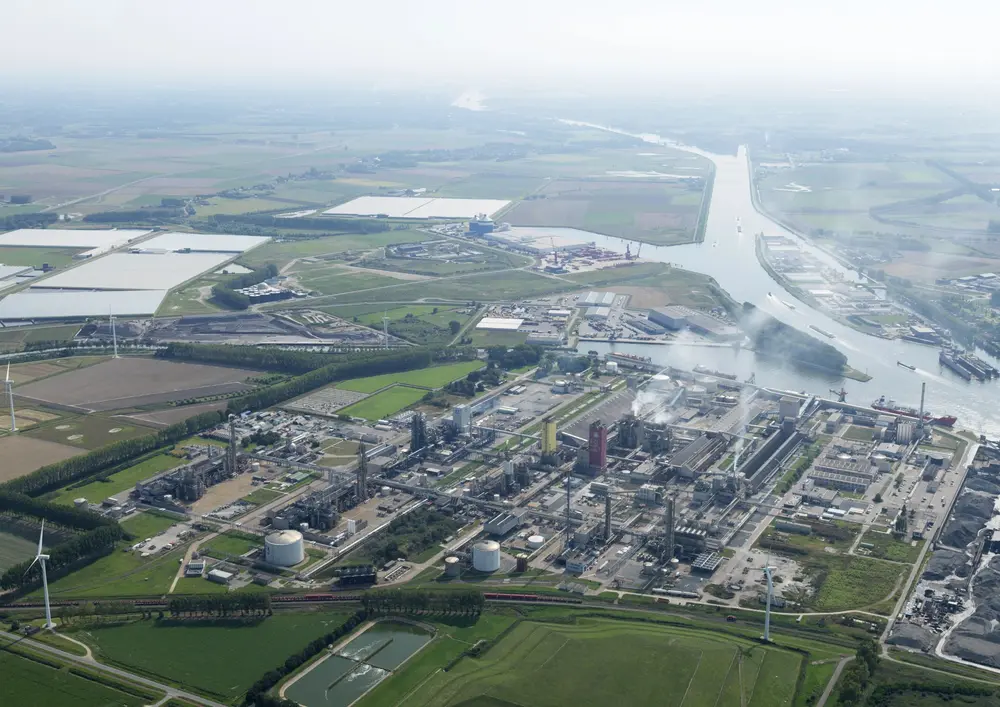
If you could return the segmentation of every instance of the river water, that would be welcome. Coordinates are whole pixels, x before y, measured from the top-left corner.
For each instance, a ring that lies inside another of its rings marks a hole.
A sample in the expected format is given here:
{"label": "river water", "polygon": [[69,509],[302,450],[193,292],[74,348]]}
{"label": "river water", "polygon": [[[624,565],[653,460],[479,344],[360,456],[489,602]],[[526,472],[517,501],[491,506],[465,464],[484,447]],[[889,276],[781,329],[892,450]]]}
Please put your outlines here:
{"label": "river water", "polygon": [[[580,350],[615,350],[651,356],[654,362],[680,366],[698,363],[745,378],[755,372],[758,385],[808,392],[830,397],[830,388],[846,388],[849,401],[867,405],[881,394],[914,407],[919,404],[921,382],[927,382],[927,410],[938,415],[953,414],[959,417],[959,426],[992,436],[1000,435],[1000,390],[997,382],[965,382],[938,365],[938,348],[899,340],[885,340],[857,332],[794,297],[765,271],[755,255],[755,234],[783,235],[803,243],[802,239],[757,210],[752,202],[750,165],[745,147],[735,156],[717,155],[671,143],[652,135],[638,135],[646,141],[685,149],[714,161],[716,175],[704,243],[668,247],[642,245],[642,258],[671,263],[712,276],[737,302],[748,301],[778,319],[832,345],[846,355],[851,366],[874,377],[867,383],[795,369],[785,364],[757,358],[753,353],[720,348],[581,342]],[[614,237],[596,237],[597,245],[624,253],[626,242]],[[831,340],[809,329],[810,323],[836,336]],[[837,265],[829,256],[808,245],[831,266]],[[898,360],[918,368],[913,372],[897,365]],[[846,276],[856,280],[856,275],[837,266]],[[741,220],[742,232],[737,232],[737,218]]]}

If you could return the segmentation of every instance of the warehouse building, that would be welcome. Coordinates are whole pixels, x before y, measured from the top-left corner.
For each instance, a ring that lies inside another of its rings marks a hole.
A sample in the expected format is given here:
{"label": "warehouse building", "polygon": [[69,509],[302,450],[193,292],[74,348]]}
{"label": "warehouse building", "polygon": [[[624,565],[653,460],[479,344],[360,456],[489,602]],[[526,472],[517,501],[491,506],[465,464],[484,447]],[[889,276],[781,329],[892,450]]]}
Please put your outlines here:
{"label": "warehouse building", "polygon": [[592,291],[586,293],[578,299],[577,306],[584,307],[610,307],[614,302],[616,295],[614,292],[602,292]]}
{"label": "warehouse building", "polygon": [[677,305],[651,309],[648,313],[648,319],[654,323],[662,326],[669,330],[678,331],[687,328],[696,333],[713,339],[725,341],[739,339],[743,335],[738,328],[711,316],[688,307]]}

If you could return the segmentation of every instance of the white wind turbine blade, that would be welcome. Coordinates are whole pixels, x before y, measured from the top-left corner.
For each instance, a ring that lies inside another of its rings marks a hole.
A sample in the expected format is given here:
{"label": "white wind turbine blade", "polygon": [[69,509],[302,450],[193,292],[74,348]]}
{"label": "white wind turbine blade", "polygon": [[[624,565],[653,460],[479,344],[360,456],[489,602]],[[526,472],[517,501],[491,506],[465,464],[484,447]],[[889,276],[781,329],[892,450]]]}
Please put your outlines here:
{"label": "white wind turbine blade", "polygon": [[10,367],[10,362],[8,361],[7,365],[5,382],[9,382],[11,380],[10,377],[9,373]]}
{"label": "white wind turbine blade", "polygon": [[25,576],[29,573],[36,563],[38,563],[40,559],[37,555],[32,562],[26,570],[23,576]]}
{"label": "white wind turbine blade", "polygon": [[39,538],[37,556],[41,556],[43,551],[43,544],[44,522],[44,518],[42,521]]}

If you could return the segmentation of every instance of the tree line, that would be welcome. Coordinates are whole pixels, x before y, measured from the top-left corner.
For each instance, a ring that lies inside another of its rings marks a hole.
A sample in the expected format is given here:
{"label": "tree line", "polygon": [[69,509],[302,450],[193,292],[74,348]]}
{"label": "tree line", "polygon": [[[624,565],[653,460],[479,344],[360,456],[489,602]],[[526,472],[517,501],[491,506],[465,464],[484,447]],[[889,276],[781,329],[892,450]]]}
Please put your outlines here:
{"label": "tree line", "polygon": [[346,233],[360,233],[365,234],[383,232],[391,229],[391,225],[380,219],[360,219],[332,218],[328,217],[316,218],[303,217],[294,219],[294,224],[289,223],[288,219],[276,219],[275,216],[283,212],[283,209],[273,213],[264,213],[233,215],[216,214],[212,217],[216,224],[230,223],[249,224],[265,227],[286,228],[292,224],[298,230],[313,230],[338,231]]}
{"label": "tree line", "polygon": [[263,592],[238,591],[225,594],[178,596],[172,597],[168,603],[168,611],[173,617],[190,616],[214,616],[223,617],[232,615],[238,612],[243,616],[259,616],[268,614],[271,609],[271,599],[270,594]]}
{"label": "tree line", "polygon": [[295,351],[245,345],[223,345],[180,343],[169,343],[164,349],[157,350],[154,356],[158,358],[199,362],[288,373],[305,373],[329,364],[334,361],[343,359],[343,355],[321,353],[302,351]]}
{"label": "tree line", "polygon": [[149,207],[135,210],[98,212],[83,216],[83,222],[104,223],[122,223],[145,222],[182,219],[189,214],[184,208]]}
{"label": "tree line", "polygon": [[839,704],[852,705],[861,704],[866,691],[878,665],[880,649],[875,639],[869,637],[862,640],[854,659],[844,670],[839,685]]}
{"label": "tree line", "polygon": [[363,610],[354,614],[344,623],[325,635],[312,641],[296,654],[288,657],[282,665],[267,672],[251,686],[246,695],[244,701],[244,705],[256,705],[260,707],[287,704],[287,701],[280,701],[265,694],[283,678],[329,646],[334,644],[342,638],[349,634],[368,617]]}
{"label": "tree line", "polygon": [[225,419],[225,415],[216,411],[210,411],[192,417],[151,434],[119,441],[88,452],[41,468],[27,475],[11,480],[0,486],[0,490],[30,495],[38,495],[78,480],[95,476],[112,467],[123,465],[145,454],[167,445],[172,444],[217,425]]}
{"label": "tree line", "polygon": [[58,221],[58,214],[50,212],[44,213],[29,213],[12,215],[0,218],[0,230],[11,230],[23,228],[43,228]]}
{"label": "tree line", "polygon": [[[116,523],[112,525],[103,525],[58,545],[48,551],[47,569],[50,574],[78,563],[83,560],[94,558],[111,553],[119,540],[125,536],[125,531]],[[7,589],[29,587],[41,582],[41,571],[39,563],[31,567],[34,557],[7,569],[0,578],[0,588]]]}
{"label": "tree line", "polygon": [[213,298],[221,304],[231,309],[244,310],[249,308],[251,301],[249,297],[235,290],[258,284],[276,276],[278,272],[277,265],[269,264],[263,267],[235,277],[223,283],[218,283],[212,287]]}
{"label": "tree line", "polygon": [[435,592],[397,589],[367,592],[362,598],[362,605],[366,613],[373,616],[428,614],[454,614],[480,616],[485,606],[485,596],[482,592],[474,590],[440,591]]}
{"label": "tree line", "polygon": [[118,525],[114,521],[87,510],[83,510],[68,506],[46,502],[5,488],[0,488],[0,512],[7,512],[19,515],[42,519],[67,527],[83,530],[91,530],[99,527]]}

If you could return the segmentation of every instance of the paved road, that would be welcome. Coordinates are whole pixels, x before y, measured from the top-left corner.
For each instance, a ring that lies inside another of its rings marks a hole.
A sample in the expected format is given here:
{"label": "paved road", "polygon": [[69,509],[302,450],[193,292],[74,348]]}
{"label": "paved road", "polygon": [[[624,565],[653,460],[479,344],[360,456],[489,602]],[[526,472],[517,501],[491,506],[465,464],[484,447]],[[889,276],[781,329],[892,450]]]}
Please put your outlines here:
{"label": "paved road", "polygon": [[836,668],[834,673],[826,687],[822,695],[816,704],[816,707],[824,707],[834,688],[839,679],[842,672],[847,663],[855,658],[853,656],[849,656],[840,660]]}
{"label": "paved road", "polygon": [[121,679],[136,683],[150,688],[165,692],[168,698],[173,697],[179,697],[195,703],[212,707],[228,707],[225,705],[205,698],[128,672],[123,670],[102,664],[91,658],[75,655],[31,639],[0,631],[0,637],[26,646],[34,650],[48,653],[57,657],[66,662],[83,666],[113,675]]}

